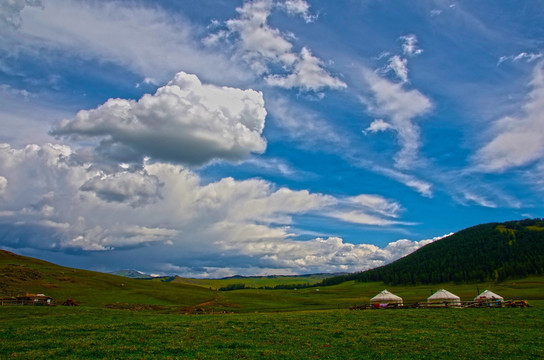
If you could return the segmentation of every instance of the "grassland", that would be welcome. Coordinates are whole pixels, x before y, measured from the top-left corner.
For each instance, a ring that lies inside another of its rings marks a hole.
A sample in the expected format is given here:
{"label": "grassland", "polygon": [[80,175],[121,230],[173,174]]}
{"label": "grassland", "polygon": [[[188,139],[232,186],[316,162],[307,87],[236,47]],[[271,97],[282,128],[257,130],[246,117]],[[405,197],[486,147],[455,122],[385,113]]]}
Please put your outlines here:
{"label": "grassland", "polygon": [[544,327],[544,309],[537,307],[522,309],[431,309],[359,311],[340,310],[210,315],[179,315],[79,307],[77,308],[16,307],[2,310],[0,325],[0,358],[44,359],[63,358],[81,359],[85,358],[162,359],[231,359],[235,358],[256,359],[373,359],[384,358],[407,359],[479,359],[484,358],[535,359],[544,357],[544,345],[541,332]]}
{"label": "grassland", "polygon": [[[43,261],[0,252],[0,289],[3,293],[23,291],[45,293],[60,302],[69,297],[82,305],[77,307],[17,306],[0,306],[0,358],[45,359],[59,358],[216,359],[246,358],[293,359],[321,358],[326,359],[426,358],[431,359],[456,358],[500,358],[525,359],[544,358],[544,344],[541,333],[544,328],[544,277],[538,276],[498,283],[456,284],[386,287],[391,291],[403,297],[407,303],[425,300],[433,291],[443,287],[469,301],[480,291],[489,289],[507,298],[526,299],[534,306],[525,309],[421,309],[348,311],[349,306],[368,303],[370,298],[385,288],[383,283],[348,282],[334,286],[293,290],[248,289],[224,292],[213,290],[226,282],[166,282],[130,279],[112,275],[61,267]],[[263,283],[282,280],[291,281],[296,279],[266,278]],[[227,279],[219,281],[240,281],[240,279]]]}
{"label": "grassland", "polygon": [[306,285],[311,285],[319,282],[330,275],[322,274],[318,275],[296,276],[279,276],[257,277],[235,277],[220,279],[199,279],[176,277],[172,282],[190,285],[199,286],[215,290],[225,287],[229,285],[242,284],[249,288],[259,288],[274,287],[280,285],[297,285],[301,284]]}

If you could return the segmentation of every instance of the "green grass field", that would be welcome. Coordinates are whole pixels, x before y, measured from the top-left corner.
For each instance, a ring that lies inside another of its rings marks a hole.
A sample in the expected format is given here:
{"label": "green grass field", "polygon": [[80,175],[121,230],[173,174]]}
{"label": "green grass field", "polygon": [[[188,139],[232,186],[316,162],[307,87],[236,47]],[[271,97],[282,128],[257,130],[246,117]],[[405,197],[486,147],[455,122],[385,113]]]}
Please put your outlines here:
{"label": "green grass field", "polygon": [[179,283],[189,285],[199,286],[216,290],[220,288],[235,284],[243,284],[249,288],[256,288],[273,287],[279,285],[298,285],[300,284],[309,285],[317,283],[327,277],[327,275],[310,275],[306,276],[286,276],[264,277],[252,277],[217,279],[197,279],[177,277],[172,281],[175,283]]}
{"label": "green grass field", "polygon": [[544,341],[541,334],[544,324],[544,309],[537,307],[521,309],[430,309],[357,311],[341,310],[205,315],[180,315],[80,307],[76,308],[13,307],[0,309],[0,358],[45,359],[67,358],[78,359],[88,358],[159,359],[230,359],[234,358],[255,359],[375,359],[384,358],[407,359],[480,359],[484,358],[535,359],[544,357]]}

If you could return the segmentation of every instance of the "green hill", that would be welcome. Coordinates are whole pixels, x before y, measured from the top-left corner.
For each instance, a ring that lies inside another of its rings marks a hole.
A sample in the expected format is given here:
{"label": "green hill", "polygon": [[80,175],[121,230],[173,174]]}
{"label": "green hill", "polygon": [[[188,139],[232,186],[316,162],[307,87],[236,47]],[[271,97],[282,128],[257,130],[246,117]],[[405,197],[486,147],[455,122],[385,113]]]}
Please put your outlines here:
{"label": "green hill", "polygon": [[14,296],[22,292],[37,293],[43,293],[54,298],[58,303],[70,298],[82,305],[91,306],[104,306],[114,304],[143,304],[159,306],[172,306],[187,307],[215,299],[215,292],[205,288],[178,283],[132,279],[115,275],[64,267],[40,260],[15,254],[4,250],[0,250],[0,297]]}
{"label": "green hill", "polygon": [[484,224],[465,229],[445,238],[423,247],[417,251],[388,265],[362,272],[341,276],[333,277],[323,280],[322,285],[328,285],[337,284],[351,280],[366,282],[382,281],[387,284],[394,285],[436,284],[451,282],[459,283],[492,281],[499,282],[508,279],[524,278],[530,275],[544,275],[544,221],[540,219],[526,220]]}
{"label": "green hill", "polygon": [[258,289],[269,289],[274,288],[278,289],[282,288],[299,288],[314,285],[327,278],[334,275],[329,274],[310,274],[306,275],[294,275],[286,276],[281,275],[267,276],[236,276],[219,279],[201,279],[185,278],[177,276],[173,280],[173,282],[210,288],[216,290],[226,288],[230,286],[237,286],[241,288]]}

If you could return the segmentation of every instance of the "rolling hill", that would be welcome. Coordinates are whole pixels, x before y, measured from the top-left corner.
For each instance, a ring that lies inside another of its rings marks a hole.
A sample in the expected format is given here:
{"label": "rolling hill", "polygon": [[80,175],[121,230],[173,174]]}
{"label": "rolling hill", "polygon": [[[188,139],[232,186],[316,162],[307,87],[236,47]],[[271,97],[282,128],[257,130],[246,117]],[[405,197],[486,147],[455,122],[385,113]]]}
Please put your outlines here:
{"label": "rolling hill", "polygon": [[45,293],[59,302],[71,298],[82,305],[91,306],[103,306],[120,303],[133,304],[146,304],[160,306],[191,306],[214,299],[215,292],[203,287],[177,283],[149,280],[132,279],[115,275],[65,267],[34,258],[19,255],[0,249],[0,297],[14,296],[22,292],[39,293]]}
{"label": "rolling hill", "polygon": [[413,253],[390,264],[367,271],[324,279],[321,285],[331,285],[353,280],[364,282],[382,281],[390,285],[401,285],[434,284],[452,282],[459,283],[493,281],[499,282],[507,279],[524,278],[530,275],[544,275],[544,222],[541,218],[500,223],[491,223],[474,226],[458,232],[450,236],[423,247]]}

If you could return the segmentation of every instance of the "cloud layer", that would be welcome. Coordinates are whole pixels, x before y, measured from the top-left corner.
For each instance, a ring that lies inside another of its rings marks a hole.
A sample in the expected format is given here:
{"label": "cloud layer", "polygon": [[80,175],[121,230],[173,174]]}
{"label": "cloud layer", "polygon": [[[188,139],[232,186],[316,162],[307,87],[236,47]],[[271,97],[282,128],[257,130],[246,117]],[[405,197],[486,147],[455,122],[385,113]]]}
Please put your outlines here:
{"label": "cloud layer", "polygon": [[[207,266],[213,269],[215,260],[227,261],[236,257],[240,268],[275,268],[294,273],[317,271],[357,270],[384,263],[404,255],[427,242],[404,241],[391,244],[384,249],[373,245],[344,243],[342,239],[336,237],[296,240],[290,228],[297,225],[293,217],[310,212],[320,217],[370,225],[385,225],[395,221],[401,209],[400,205],[377,195],[363,194],[355,197],[339,198],[328,195],[275,187],[272,183],[258,179],[238,181],[228,177],[205,185],[196,173],[182,166],[159,162],[144,163],[142,170],[130,171],[121,167],[109,173],[77,160],[77,155],[70,147],[59,145],[29,146],[18,149],[5,144],[0,147],[0,225],[7,236],[3,244],[12,248],[31,247],[47,250],[108,251],[145,247],[149,258],[156,265],[151,271],[164,271],[170,265],[180,266],[197,265],[193,256],[205,254]],[[165,252],[179,255],[177,263],[161,260]]]}

